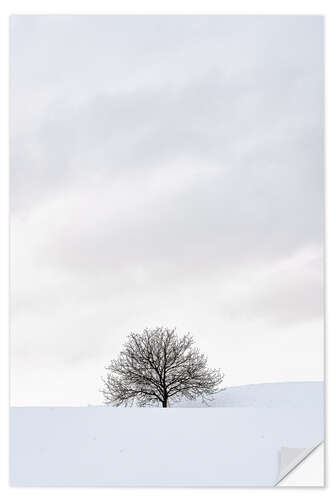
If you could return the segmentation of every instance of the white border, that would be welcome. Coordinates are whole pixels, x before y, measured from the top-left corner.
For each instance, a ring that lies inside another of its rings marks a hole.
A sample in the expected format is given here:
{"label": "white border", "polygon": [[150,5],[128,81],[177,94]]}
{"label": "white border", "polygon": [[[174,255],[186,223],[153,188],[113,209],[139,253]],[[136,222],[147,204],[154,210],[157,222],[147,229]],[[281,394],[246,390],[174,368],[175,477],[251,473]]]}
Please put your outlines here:
{"label": "white border", "polygon": [[[152,499],[157,497],[162,500],[169,497],[187,499],[220,498],[225,495],[231,500],[246,495],[246,499],[260,499],[272,495],[283,494],[286,499],[306,499],[313,495],[327,495],[330,488],[322,489],[247,489],[189,488],[185,489],[175,488],[158,489],[154,488],[46,488],[23,488],[17,489],[8,487],[8,446],[9,442],[8,393],[9,380],[8,373],[8,197],[9,134],[8,130],[9,74],[8,68],[9,58],[9,15],[15,14],[213,14],[325,15],[326,49],[326,217],[327,223],[326,256],[333,255],[332,233],[333,225],[328,215],[333,213],[332,164],[332,159],[330,139],[333,135],[330,118],[332,110],[330,91],[333,87],[332,69],[333,63],[332,49],[333,45],[333,0],[298,0],[261,0],[163,0],[75,0],[2,0],[0,11],[0,160],[0,328],[1,335],[0,358],[1,407],[0,456],[0,490],[1,498],[17,498],[46,499],[75,497],[81,500],[88,498]],[[332,277],[332,269],[328,262],[326,266],[327,276],[326,288],[327,292],[327,310],[330,303],[331,294],[329,284]],[[328,400],[326,422],[330,421],[330,405]],[[329,373],[329,363],[326,363],[326,381]],[[326,331],[326,347],[330,348]],[[328,456],[326,470],[330,467],[330,461]],[[327,351],[325,360],[329,359]]]}

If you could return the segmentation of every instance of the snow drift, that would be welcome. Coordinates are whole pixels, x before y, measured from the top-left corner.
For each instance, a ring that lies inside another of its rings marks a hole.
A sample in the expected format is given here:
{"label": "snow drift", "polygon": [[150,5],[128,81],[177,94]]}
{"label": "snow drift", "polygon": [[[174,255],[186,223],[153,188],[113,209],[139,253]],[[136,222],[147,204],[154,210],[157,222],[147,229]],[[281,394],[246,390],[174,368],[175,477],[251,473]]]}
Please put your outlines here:
{"label": "snow drift", "polygon": [[[277,483],[279,475],[280,448],[284,447],[293,448],[313,448],[323,440],[323,416],[322,397],[323,387],[321,383],[294,383],[290,384],[268,384],[229,389],[220,393],[215,401],[228,402],[227,406],[196,410],[182,407],[166,409],[156,408],[68,407],[38,408],[15,407],[11,409],[11,483],[15,486],[271,486]],[[303,399],[304,394],[308,402],[305,406]],[[271,402],[274,394],[275,403]]]}

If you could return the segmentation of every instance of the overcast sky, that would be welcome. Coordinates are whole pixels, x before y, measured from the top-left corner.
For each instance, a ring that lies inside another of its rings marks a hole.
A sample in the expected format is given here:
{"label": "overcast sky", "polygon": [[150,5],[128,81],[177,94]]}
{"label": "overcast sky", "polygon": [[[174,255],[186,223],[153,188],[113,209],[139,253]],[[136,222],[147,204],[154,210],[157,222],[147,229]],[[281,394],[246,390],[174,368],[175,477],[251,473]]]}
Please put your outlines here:
{"label": "overcast sky", "polygon": [[157,325],[176,327],[180,334],[191,332],[213,366],[225,371],[225,386],[264,382],[323,379],[323,20],[319,17],[88,17],[31,16],[11,18],[11,281],[12,405],[73,405],[102,404],[100,378],[108,361],[117,355],[128,333]]}

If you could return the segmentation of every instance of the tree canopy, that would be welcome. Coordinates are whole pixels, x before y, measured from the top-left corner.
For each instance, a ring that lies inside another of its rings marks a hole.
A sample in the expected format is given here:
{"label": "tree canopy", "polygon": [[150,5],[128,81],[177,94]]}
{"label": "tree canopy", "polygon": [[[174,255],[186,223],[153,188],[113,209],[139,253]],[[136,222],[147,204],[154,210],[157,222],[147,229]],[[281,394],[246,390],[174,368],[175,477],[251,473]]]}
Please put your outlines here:
{"label": "tree canopy", "polygon": [[115,406],[123,406],[134,405],[143,406],[157,404],[167,407],[170,401],[182,398],[195,399],[200,396],[205,397],[217,392],[224,376],[219,369],[211,369],[207,367],[207,357],[199,352],[195,344],[193,337],[189,334],[179,337],[174,329],[158,327],[153,329],[146,329],[141,333],[130,333],[117,359],[112,360],[106,368],[107,373],[102,391],[105,403]]}

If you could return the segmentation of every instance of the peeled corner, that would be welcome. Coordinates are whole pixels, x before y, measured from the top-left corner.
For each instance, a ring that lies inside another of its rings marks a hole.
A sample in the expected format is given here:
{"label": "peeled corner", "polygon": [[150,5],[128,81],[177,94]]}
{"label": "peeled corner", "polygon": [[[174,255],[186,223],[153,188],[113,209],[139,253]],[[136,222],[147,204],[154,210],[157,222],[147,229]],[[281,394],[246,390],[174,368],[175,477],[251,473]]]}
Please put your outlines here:
{"label": "peeled corner", "polygon": [[321,442],[310,448],[297,448],[281,447],[280,451],[279,472],[277,481],[275,486],[279,484],[282,479],[283,479],[293,470],[308,456],[321,444]]}

